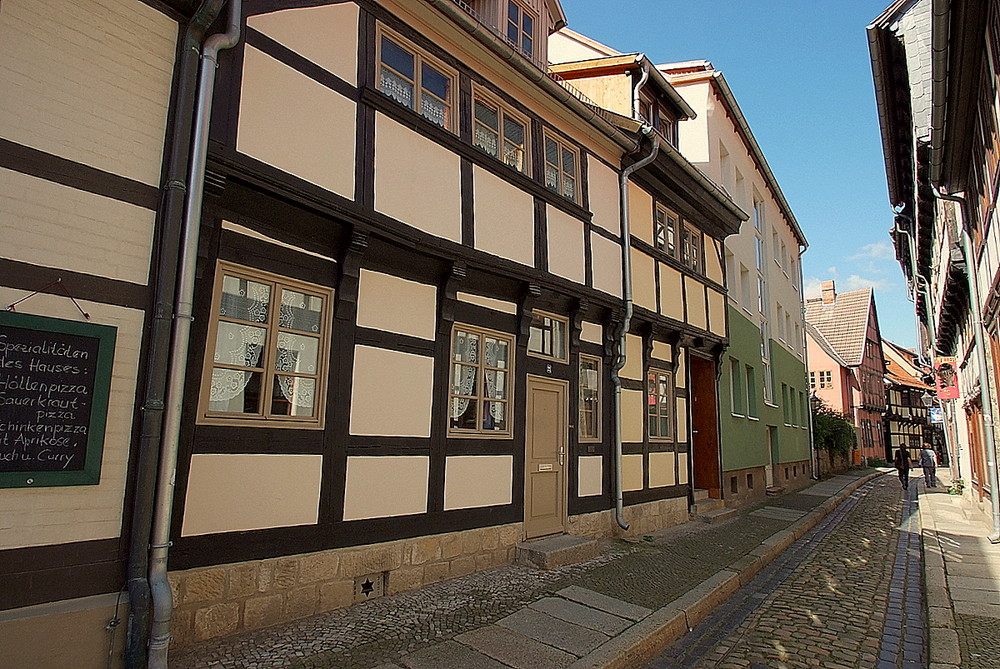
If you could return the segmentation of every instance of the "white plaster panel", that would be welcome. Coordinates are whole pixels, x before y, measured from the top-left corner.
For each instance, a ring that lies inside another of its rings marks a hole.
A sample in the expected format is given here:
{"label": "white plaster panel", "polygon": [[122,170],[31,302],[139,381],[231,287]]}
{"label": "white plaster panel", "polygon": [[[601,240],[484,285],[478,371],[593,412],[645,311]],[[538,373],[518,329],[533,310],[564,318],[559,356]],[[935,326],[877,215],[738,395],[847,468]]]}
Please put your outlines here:
{"label": "white plaster panel", "polygon": [[455,456],[446,458],[445,473],[444,509],[448,510],[512,504],[513,456],[507,455],[499,456]]}
{"label": "white plaster panel", "polygon": [[355,186],[356,104],[350,100],[253,47],[247,46],[245,50],[237,145],[238,151],[347,198],[353,199]]}
{"label": "white plaster panel", "polygon": [[182,536],[316,524],[318,515],[323,459],[322,455],[194,454],[191,461],[182,528]]}
{"label": "white plaster panel", "polygon": [[646,418],[646,407],[644,403],[645,395],[643,391],[637,390],[623,389],[621,402],[622,410],[621,422],[622,426],[622,441],[629,443],[639,443],[643,441],[644,425]]}
{"label": "white plaster panel", "polygon": [[155,212],[133,205],[58,184],[39,178],[0,168],[0,256],[46,267],[58,268],[146,285],[148,278]]}
{"label": "white plaster panel", "polygon": [[623,491],[634,491],[643,489],[643,456],[640,454],[622,455],[622,487]]}
{"label": "white plaster panel", "polygon": [[604,478],[603,473],[603,456],[582,456],[578,458],[578,497],[597,496],[603,494],[603,482]]}
{"label": "white plaster panel", "polygon": [[290,9],[248,17],[247,25],[259,31],[354,86],[357,82],[358,30],[359,7],[355,4],[348,2],[320,7]]}
{"label": "white plaster panel", "polygon": [[531,195],[488,171],[476,166],[473,173],[474,195],[475,245],[479,250],[529,266],[535,266],[534,252],[534,201]]}
{"label": "white plaster panel", "polygon": [[[14,488],[0,490],[0,549],[6,549],[112,538],[120,535],[130,446],[133,438],[134,404],[144,320],[142,311],[78,299],[79,306],[90,315],[92,323],[116,327],[117,331],[99,484],[34,488]],[[17,312],[80,322],[83,318],[72,301],[58,295],[40,294],[18,305]],[[0,286],[0,303],[8,304],[25,296],[27,292]]]}
{"label": "white plaster panel", "polygon": [[374,271],[362,269],[360,274],[357,323],[361,326],[431,340],[435,339],[437,302],[437,288],[433,286]]}
{"label": "white plaster panel", "polygon": [[677,484],[675,456],[675,452],[655,452],[649,454],[649,484],[650,488],[673,486]]}
{"label": "white plaster panel", "polygon": [[682,290],[682,275],[678,270],[663,263],[659,263],[660,283],[660,314],[678,321],[684,321],[684,298]]}
{"label": "white plaster panel", "polygon": [[0,22],[0,137],[156,187],[159,183],[178,32],[178,22],[144,2],[118,0],[3,0]]}
{"label": "white plaster panel", "polygon": [[703,330],[707,330],[707,318],[705,298],[705,288],[704,284],[697,280],[690,277],[684,277],[687,311],[687,322],[693,326]]}
{"label": "white plaster panel", "polygon": [[380,113],[376,113],[375,209],[406,224],[430,234],[460,243],[462,238],[461,229],[461,185],[459,156],[436,142],[423,136]]}
{"label": "white plaster panel", "polygon": [[590,154],[588,159],[589,197],[590,208],[593,214],[592,222],[596,225],[619,236],[621,229],[620,218],[621,214],[619,178],[618,173]]}
{"label": "white plaster panel", "polygon": [[597,344],[603,344],[603,326],[599,324],[596,324],[585,321],[582,323],[581,340]]}
{"label": "white plaster panel", "polygon": [[429,481],[429,456],[361,456],[348,457],[344,504],[344,521],[426,513]]}
{"label": "white plaster panel", "polygon": [[629,202],[629,221],[631,234],[653,246],[653,199],[651,195],[633,182],[629,182],[628,186]]}
{"label": "white plaster panel", "polygon": [[593,270],[593,288],[618,297],[622,297],[622,249],[620,245],[596,233],[591,233],[592,264]]}
{"label": "white plaster panel", "polygon": [[581,221],[549,205],[547,209],[548,254],[549,272],[581,284],[585,283],[584,225]]}
{"label": "white plaster panel", "polygon": [[366,346],[355,346],[350,421],[350,433],[354,435],[430,437],[430,430],[434,361],[432,357]]}

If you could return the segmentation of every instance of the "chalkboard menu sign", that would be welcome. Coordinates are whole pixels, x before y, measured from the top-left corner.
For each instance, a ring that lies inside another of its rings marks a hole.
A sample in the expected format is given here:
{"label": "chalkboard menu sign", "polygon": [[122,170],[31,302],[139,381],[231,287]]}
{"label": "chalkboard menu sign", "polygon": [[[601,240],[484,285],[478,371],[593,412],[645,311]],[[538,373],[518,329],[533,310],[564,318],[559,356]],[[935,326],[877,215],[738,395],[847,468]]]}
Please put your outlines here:
{"label": "chalkboard menu sign", "polygon": [[115,327],[0,311],[0,488],[98,484],[100,479],[101,464],[116,334]]}

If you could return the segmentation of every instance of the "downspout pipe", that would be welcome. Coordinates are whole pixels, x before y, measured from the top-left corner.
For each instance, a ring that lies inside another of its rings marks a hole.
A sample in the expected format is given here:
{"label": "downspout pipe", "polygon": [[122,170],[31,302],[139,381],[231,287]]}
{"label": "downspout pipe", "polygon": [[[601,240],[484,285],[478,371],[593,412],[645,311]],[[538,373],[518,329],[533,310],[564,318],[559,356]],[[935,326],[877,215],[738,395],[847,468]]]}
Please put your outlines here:
{"label": "downspout pipe", "polygon": [[170,343],[173,300],[176,288],[175,278],[179,254],[179,245],[187,187],[187,175],[201,44],[207,31],[226,0],[205,0],[188,22],[178,54],[176,95],[173,104],[173,127],[169,138],[159,214],[160,222],[157,244],[156,272],[153,278],[154,302],[149,334],[149,352],[147,358],[132,510],[126,585],[129,598],[129,613],[124,661],[126,669],[143,669],[146,665],[146,652],[149,636],[151,598],[147,571],[158,453],[160,448],[167,372],[167,353]]}
{"label": "downspout pipe", "polygon": [[626,339],[633,313],[633,298],[631,270],[631,243],[628,195],[629,178],[634,172],[652,162],[659,153],[660,141],[650,125],[643,125],[639,132],[652,140],[652,146],[650,152],[638,161],[627,167],[620,173],[620,211],[622,239],[623,294],[624,316],[620,329],[617,345],[617,357],[611,371],[611,379],[613,388],[614,438],[615,519],[621,529],[628,530],[631,525],[624,520],[623,507],[622,457],[622,383],[619,374],[626,362]]}
{"label": "downspout pipe", "polygon": [[[808,422],[808,440],[810,451],[810,465],[811,471],[810,478],[817,481],[820,477],[819,457],[815,446],[813,416],[813,410],[812,393],[809,391],[807,412]],[[809,366],[805,311],[805,304],[803,300],[800,309],[800,321],[802,338],[799,343],[802,347],[804,367],[804,383],[808,393],[809,387]],[[802,295],[803,281],[803,272],[801,258],[804,248],[800,246],[798,269],[799,294]]]}
{"label": "downspout pipe", "polygon": [[167,564],[183,401],[193,308],[195,276],[203,200],[205,167],[207,160],[209,128],[219,52],[233,47],[239,42],[242,19],[242,0],[230,0],[226,32],[209,37],[202,48],[187,196],[182,237],[172,343],[169,355],[167,396],[151,538],[149,576],[153,602],[153,614],[148,659],[150,669],[166,669],[173,604],[167,573]]}
{"label": "downspout pipe", "polygon": [[641,120],[640,115],[640,110],[641,90],[645,85],[649,78],[649,66],[643,61],[640,66],[640,78],[633,88],[632,111],[633,118],[637,120]]}
{"label": "downspout pipe", "polygon": [[962,208],[962,223],[960,227],[961,241],[965,257],[973,323],[973,330],[976,347],[976,358],[981,388],[984,399],[984,431],[993,525],[993,531],[988,540],[995,544],[1000,543],[1000,491],[997,486],[998,479],[996,455],[996,445],[994,429],[993,388],[985,357],[985,341],[980,310],[980,298],[978,274],[970,236],[965,223],[966,219],[965,210],[967,203],[964,195],[946,194],[934,186],[934,195],[940,199],[958,203]]}

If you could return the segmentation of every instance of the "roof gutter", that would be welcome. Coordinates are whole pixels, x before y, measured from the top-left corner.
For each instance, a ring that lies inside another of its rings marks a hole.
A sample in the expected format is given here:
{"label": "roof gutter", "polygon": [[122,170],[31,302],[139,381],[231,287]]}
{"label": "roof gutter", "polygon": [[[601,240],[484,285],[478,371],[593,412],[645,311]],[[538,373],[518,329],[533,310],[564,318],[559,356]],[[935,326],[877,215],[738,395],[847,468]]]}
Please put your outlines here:
{"label": "roof gutter", "polygon": [[894,206],[902,205],[896,161],[894,157],[893,145],[890,137],[892,125],[892,121],[889,112],[891,105],[889,98],[890,78],[884,61],[888,56],[883,53],[883,36],[884,26],[873,23],[866,27],[873,78],[883,154],[886,167],[887,181],[890,203]]}
{"label": "roof gutter", "polygon": [[950,41],[951,0],[932,0],[931,37],[931,70],[932,74],[931,91],[931,128],[928,176],[932,184],[939,182],[943,163],[943,151],[947,105],[948,62]]}
{"label": "roof gutter", "polygon": [[641,144],[614,126],[602,117],[590,106],[583,102],[529,61],[512,47],[482,25],[452,0],[425,0],[430,4],[487,47],[497,56],[560,102],[568,107],[581,118],[594,126],[628,153],[638,151]]}

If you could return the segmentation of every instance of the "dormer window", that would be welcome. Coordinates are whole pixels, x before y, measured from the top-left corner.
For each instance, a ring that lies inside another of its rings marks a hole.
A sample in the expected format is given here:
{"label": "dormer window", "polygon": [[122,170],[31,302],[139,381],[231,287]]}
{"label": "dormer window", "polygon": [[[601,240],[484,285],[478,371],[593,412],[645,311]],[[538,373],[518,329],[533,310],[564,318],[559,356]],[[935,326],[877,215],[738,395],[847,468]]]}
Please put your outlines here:
{"label": "dormer window", "polygon": [[640,119],[651,126],[672,146],[677,146],[677,122],[666,110],[659,102],[655,102],[647,98],[640,99],[638,112]]}
{"label": "dormer window", "polygon": [[534,49],[534,32],[535,18],[523,7],[512,0],[507,0],[506,38],[516,48],[529,58],[533,57]]}

